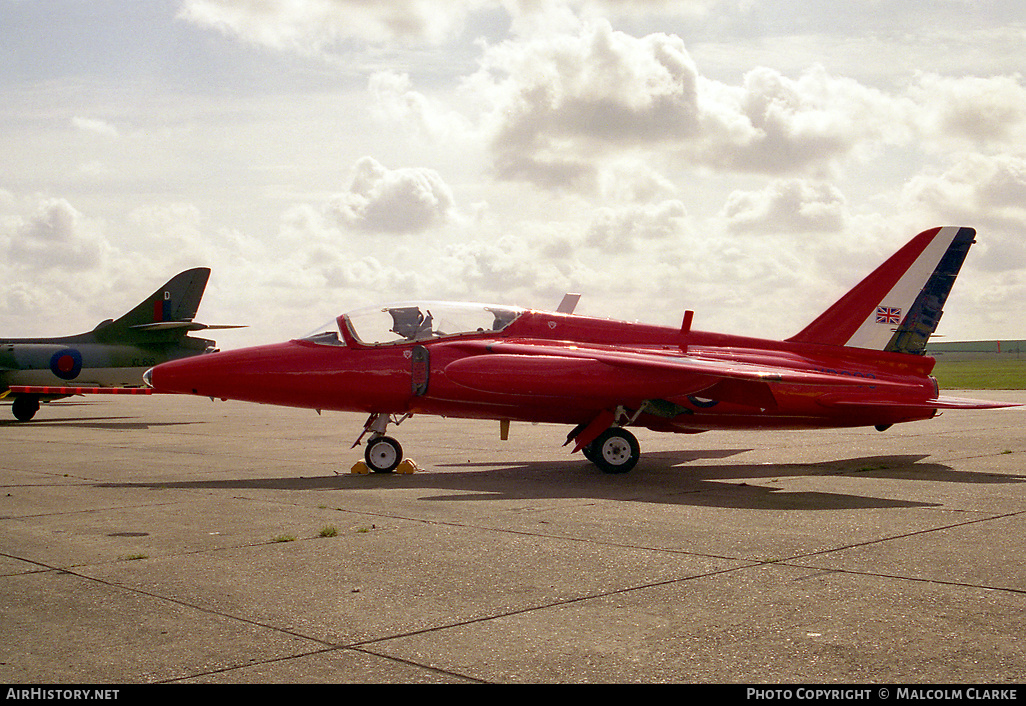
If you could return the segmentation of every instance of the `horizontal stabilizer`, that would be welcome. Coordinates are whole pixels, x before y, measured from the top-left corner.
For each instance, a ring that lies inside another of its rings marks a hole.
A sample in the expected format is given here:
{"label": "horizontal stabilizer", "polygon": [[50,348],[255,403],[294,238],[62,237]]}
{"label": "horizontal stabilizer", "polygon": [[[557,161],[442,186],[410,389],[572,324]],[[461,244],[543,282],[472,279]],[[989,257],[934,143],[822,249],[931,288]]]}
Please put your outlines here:
{"label": "horizontal stabilizer", "polygon": [[201,267],[184,271],[175,276],[126,314],[116,320],[102,322],[91,333],[97,340],[104,343],[173,341],[192,330],[198,330],[191,327],[210,275],[210,268]]}
{"label": "horizontal stabilizer", "polygon": [[942,397],[930,400],[925,403],[926,405],[940,409],[990,409],[1009,408],[1023,406],[1019,403],[1012,403],[973,399],[968,398],[946,397]]}
{"label": "horizontal stabilizer", "polygon": [[241,328],[247,327],[243,325],[208,325],[196,322],[188,321],[166,321],[144,324],[140,324],[131,326],[133,330],[148,331],[170,330],[179,329],[188,331],[211,330],[219,330]]}
{"label": "horizontal stabilizer", "polygon": [[893,407],[922,409],[926,410],[933,409],[992,409],[1007,408],[1023,406],[1019,403],[1011,403],[955,397],[944,397],[915,401],[880,398],[854,398],[850,397],[836,398],[829,395],[820,398],[818,402],[826,406],[849,407]]}

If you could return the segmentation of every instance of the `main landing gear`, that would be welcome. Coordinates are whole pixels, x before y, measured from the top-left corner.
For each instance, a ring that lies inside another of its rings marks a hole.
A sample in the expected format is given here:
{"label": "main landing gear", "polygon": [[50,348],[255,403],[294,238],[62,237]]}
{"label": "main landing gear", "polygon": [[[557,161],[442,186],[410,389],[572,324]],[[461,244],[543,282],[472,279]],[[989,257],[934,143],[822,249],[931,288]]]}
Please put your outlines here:
{"label": "main landing gear", "polygon": [[39,397],[31,395],[20,395],[15,397],[12,403],[12,413],[18,421],[25,422],[30,421],[39,410],[40,406]]}
{"label": "main landing gear", "polygon": [[637,438],[624,427],[635,422],[645,409],[647,403],[634,411],[628,410],[621,406],[613,410],[606,410],[600,413],[589,422],[581,423],[570,432],[564,445],[575,443],[575,450],[581,450],[585,457],[606,474],[620,474],[627,473],[635,467],[640,457],[640,448]]}
{"label": "main landing gear", "polygon": [[[353,445],[353,449],[360,443],[365,435],[370,434],[364,453],[365,469],[356,472],[391,473],[409,465],[411,473],[415,466],[411,460],[404,461],[402,445],[395,439],[386,435],[387,425],[391,423],[399,424],[412,415],[408,414],[394,419],[389,414],[370,414],[363,432]],[[612,425],[581,449],[586,458],[606,474],[623,474],[632,470],[640,459],[640,446],[634,434],[622,427]]]}
{"label": "main landing gear", "polygon": [[635,436],[629,431],[621,427],[610,427],[593,441],[582,448],[582,454],[606,474],[621,474],[626,473],[633,469],[640,457],[640,446]]}

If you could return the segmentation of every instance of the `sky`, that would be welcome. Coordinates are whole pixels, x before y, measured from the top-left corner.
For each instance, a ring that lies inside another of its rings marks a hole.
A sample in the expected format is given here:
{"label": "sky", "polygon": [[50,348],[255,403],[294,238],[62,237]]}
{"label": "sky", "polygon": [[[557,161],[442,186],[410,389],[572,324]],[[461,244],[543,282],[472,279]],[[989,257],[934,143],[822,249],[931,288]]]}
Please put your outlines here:
{"label": "sky", "polygon": [[695,310],[693,328],[773,338],[793,335],[916,233],[940,225],[972,226],[979,232],[937,330],[946,340],[1025,339],[1026,267],[1026,13],[1018,0],[692,0],[137,0],[0,0],[0,336],[70,335],[120,315],[184,268],[207,265],[213,272],[196,320],[248,328],[215,332],[221,349],[272,342],[307,334],[339,313],[373,304],[420,299],[450,299],[553,309],[566,291],[583,294],[577,313],[678,327],[685,310]]}

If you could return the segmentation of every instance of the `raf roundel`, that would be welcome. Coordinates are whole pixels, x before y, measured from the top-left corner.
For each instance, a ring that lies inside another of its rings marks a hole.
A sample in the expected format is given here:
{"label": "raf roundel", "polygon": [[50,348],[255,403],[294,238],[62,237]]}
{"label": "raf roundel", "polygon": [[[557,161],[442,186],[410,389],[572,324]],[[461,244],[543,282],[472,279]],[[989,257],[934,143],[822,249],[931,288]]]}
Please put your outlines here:
{"label": "raf roundel", "polygon": [[79,351],[72,349],[65,349],[57,352],[51,357],[50,364],[50,370],[58,377],[64,380],[73,380],[80,374],[82,367],[82,357]]}

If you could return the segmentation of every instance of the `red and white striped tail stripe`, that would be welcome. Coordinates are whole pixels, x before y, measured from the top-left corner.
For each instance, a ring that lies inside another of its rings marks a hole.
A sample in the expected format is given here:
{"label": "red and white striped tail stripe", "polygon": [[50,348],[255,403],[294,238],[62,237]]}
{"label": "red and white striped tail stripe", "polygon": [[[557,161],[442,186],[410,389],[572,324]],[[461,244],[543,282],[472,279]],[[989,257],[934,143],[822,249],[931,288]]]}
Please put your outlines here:
{"label": "red and white striped tail stripe", "polygon": [[88,387],[78,386],[10,386],[9,392],[15,394],[63,395],[108,394],[143,395],[153,394],[153,390],[149,388]]}

